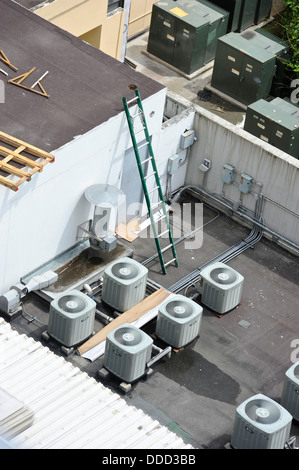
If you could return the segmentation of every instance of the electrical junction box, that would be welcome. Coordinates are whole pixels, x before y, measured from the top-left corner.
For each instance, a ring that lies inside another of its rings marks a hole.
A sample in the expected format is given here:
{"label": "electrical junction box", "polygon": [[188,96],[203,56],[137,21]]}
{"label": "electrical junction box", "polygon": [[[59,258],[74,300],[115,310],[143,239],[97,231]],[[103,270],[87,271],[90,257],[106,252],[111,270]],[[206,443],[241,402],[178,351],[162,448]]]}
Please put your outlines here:
{"label": "electrical junction box", "polygon": [[233,182],[234,172],[234,167],[228,164],[224,164],[223,169],[222,177],[222,181],[227,184],[231,184]]}
{"label": "electrical junction box", "polygon": [[168,159],[168,162],[167,171],[169,175],[172,175],[178,170],[181,157],[177,154],[175,154]]}
{"label": "electrical junction box", "polygon": [[99,247],[104,250],[104,251],[109,252],[113,251],[116,247],[117,245],[117,241],[116,237],[112,236],[113,237],[106,236],[108,237],[103,238],[103,240],[99,242]]}
{"label": "electrical junction box", "polygon": [[267,98],[271,89],[276,70],[278,55],[282,53],[285,49],[285,45],[275,41],[250,29],[241,33],[231,32],[218,39],[214,66],[211,84],[214,88],[244,104],[248,105],[258,100]]}
{"label": "electrical junction box", "polygon": [[299,159],[299,108],[288,100],[277,97],[271,101],[259,100],[251,105],[247,108],[244,126],[244,130],[279,149],[298,159]]}
{"label": "electrical junction box", "polygon": [[251,192],[252,182],[252,177],[244,173],[241,176],[239,187],[240,192],[247,194]]}
{"label": "electrical junction box", "polygon": [[180,148],[182,149],[186,149],[191,146],[194,142],[195,136],[195,131],[193,130],[187,130],[181,135],[180,142]]}
{"label": "electrical junction box", "polygon": [[162,60],[186,74],[191,74],[198,70],[207,63],[214,59],[216,50],[217,39],[227,32],[229,13],[226,11],[217,7],[209,2],[199,2],[196,0],[170,0],[166,1],[159,1],[153,4],[147,51],[151,54]]}

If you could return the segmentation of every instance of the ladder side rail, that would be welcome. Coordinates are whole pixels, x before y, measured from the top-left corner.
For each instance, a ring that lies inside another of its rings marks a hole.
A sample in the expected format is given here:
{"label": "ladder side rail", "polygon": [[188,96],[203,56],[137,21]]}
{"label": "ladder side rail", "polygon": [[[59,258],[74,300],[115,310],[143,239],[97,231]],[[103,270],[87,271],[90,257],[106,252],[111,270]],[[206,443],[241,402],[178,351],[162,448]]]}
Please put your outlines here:
{"label": "ladder side rail", "polygon": [[178,266],[177,255],[172,234],[171,229],[169,217],[166,209],[164,197],[162,190],[158,173],[156,164],[152,147],[145,117],[143,106],[141,100],[140,94],[138,90],[135,90],[135,94],[137,97],[137,102],[138,106],[142,112],[142,120],[144,128],[144,132],[148,143],[149,155],[152,157],[151,160],[153,170],[155,173],[155,178],[158,189],[159,196],[162,203],[162,207],[163,213],[165,217],[167,226],[169,231],[169,240],[172,246],[172,251],[173,255],[176,259],[176,266]]}
{"label": "ladder side rail", "polygon": [[[133,125],[132,120],[126,98],[123,98],[123,102],[126,115],[129,127],[132,142],[135,154],[137,160],[137,164],[144,193],[146,202],[150,217],[152,229],[153,229],[155,241],[163,273],[165,274],[166,272],[164,265],[164,261],[163,257],[159,238],[153,212],[151,207],[150,198],[148,192],[147,186],[145,181],[141,162],[138,150],[138,145],[135,137]],[[152,157],[154,156],[150,155]]]}

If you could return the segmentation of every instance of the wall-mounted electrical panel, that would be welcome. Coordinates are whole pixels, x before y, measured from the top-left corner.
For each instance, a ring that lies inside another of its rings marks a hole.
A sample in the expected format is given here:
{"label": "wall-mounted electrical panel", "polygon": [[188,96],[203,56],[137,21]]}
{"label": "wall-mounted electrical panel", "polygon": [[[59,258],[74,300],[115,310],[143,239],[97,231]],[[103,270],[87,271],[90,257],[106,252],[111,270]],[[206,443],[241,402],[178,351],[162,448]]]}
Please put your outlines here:
{"label": "wall-mounted electrical panel", "polygon": [[275,75],[278,55],[282,54],[285,49],[285,45],[275,41],[264,35],[251,30],[247,30],[242,33],[236,33],[232,32],[225,35],[218,39],[212,78],[211,83],[212,87],[227,95],[243,104],[248,105],[260,99],[266,99],[270,92],[272,85],[273,79]]}
{"label": "wall-mounted electrical panel", "polygon": [[185,130],[182,134],[180,138],[180,148],[182,149],[186,149],[190,147],[194,142],[195,138],[195,132],[192,128],[191,130]]}
{"label": "wall-mounted electrical panel", "polygon": [[244,173],[243,173],[240,180],[239,187],[240,192],[247,194],[251,192],[252,185],[253,179],[252,177]]}
{"label": "wall-mounted electrical panel", "polygon": [[248,106],[244,126],[244,130],[296,158],[299,158],[299,108],[287,99],[282,99],[278,97],[271,101],[267,101],[262,99]]}
{"label": "wall-mounted electrical panel", "polygon": [[153,5],[147,51],[153,55],[186,74],[190,75],[215,58],[217,39],[227,32],[229,13],[209,2],[199,2],[196,0],[181,0],[179,1],[169,0],[166,2],[157,2]]}
{"label": "wall-mounted electrical panel", "polygon": [[168,160],[167,171],[169,175],[173,175],[178,169],[179,168],[180,160],[181,157],[177,154],[170,156]]}
{"label": "wall-mounted electrical panel", "polygon": [[234,173],[234,167],[228,164],[224,164],[223,166],[222,181],[227,184],[231,184],[233,183]]}

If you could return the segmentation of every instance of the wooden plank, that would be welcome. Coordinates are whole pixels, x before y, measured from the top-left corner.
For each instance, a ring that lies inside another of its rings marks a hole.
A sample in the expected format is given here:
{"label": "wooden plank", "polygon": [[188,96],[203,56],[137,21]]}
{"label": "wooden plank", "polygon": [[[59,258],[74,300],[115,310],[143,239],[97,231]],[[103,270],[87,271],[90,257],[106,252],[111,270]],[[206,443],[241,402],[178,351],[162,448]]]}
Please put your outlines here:
{"label": "wooden plank", "polygon": [[53,155],[42,150],[23,141],[19,139],[13,137],[3,132],[0,132],[0,141],[6,143],[15,147],[18,147],[23,146],[26,151],[27,152],[34,156],[44,159],[49,159],[54,161],[55,159],[54,155]]}
{"label": "wooden plank", "polygon": [[2,176],[0,176],[0,183],[5,186],[17,192],[18,188],[17,184],[13,181],[9,179]]}
{"label": "wooden plank", "polygon": [[134,233],[136,231],[140,231],[140,225],[138,219],[133,219],[126,224],[122,223],[115,229],[115,232],[121,237],[126,240],[130,242],[132,242],[138,238],[138,234]]}
{"label": "wooden plank", "polygon": [[131,323],[135,321],[149,311],[164,301],[171,293],[167,292],[162,288],[160,289],[144,299],[140,302],[122,314],[111,322],[78,348],[78,352],[82,354],[96,346],[106,339],[107,334],[112,331],[119,326],[125,323]]}
{"label": "wooden plank", "polygon": [[3,51],[4,50],[0,50],[0,61],[4,62],[7,65],[15,71],[18,71],[18,68],[13,65],[7,57]]}
{"label": "wooden plank", "polygon": [[0,161],[0,169],[2,169],[8,173],[11,174],[22,177],[24,176],[29,178],[30,180],[31,175],[27,172],[21,169],[19,169],[7,163],[2,163],[4,162]]}
{"label": "wooden plank", "polygon": [[6,148],[7,147],[0,146],[0,155],[5,156],[11,155],[12,156],[14,161],[15,161],[31,168],[35,168],[38,167],[42,172],[43,166],[42,164],[22,155],[19,154]]}

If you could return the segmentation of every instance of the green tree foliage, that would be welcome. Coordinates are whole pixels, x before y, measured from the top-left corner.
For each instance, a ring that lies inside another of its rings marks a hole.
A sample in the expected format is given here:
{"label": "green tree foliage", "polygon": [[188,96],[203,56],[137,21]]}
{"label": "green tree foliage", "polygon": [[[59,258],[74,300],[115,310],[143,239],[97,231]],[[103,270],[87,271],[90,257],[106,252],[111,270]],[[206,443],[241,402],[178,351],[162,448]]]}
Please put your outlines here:
{"label": "green tree foliage", "polygon": [[289,69],[293,74],[296,78],[299,78],[299,0],[285,0],[285,10],[283,11],[281,21],[283,38],[289,43],[290,47],[291,57],[288,64]]}

